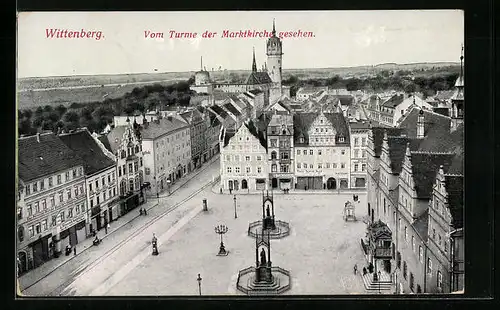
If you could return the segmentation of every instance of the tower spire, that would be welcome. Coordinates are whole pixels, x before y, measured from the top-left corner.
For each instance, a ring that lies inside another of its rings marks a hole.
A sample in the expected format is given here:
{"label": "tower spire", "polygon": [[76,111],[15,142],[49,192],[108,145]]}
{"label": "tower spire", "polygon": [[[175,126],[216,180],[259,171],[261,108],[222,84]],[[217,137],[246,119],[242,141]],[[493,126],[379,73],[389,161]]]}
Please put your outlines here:
{"label": "tower spire", "polygon": [[253,48],[253,59],[252,70],[253,72],[257,72],[257,68],[255,56],[255,48]]}
{"label": "tower spire", "polygon": [[464,51],[464,46],[462,43],[461,54],[460,60],[461,62],[460,73],[460,77],[463,77],[463,67]]}
{"label": "tower spire", "polygon": [[200,66],[200,70],[203,71],[203,66],[202,57],[201,55]]}
{"label": "tower spire", "polygon": [[275,20],[273,17],[273,26],[272,35],[275,36],[276,35],[275,24]]}

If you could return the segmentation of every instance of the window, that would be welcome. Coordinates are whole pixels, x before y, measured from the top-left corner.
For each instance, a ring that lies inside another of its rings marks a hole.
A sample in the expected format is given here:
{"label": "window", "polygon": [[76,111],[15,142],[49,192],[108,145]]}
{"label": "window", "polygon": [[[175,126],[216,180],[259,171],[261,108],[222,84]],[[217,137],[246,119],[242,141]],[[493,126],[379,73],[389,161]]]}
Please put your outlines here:
{"label": "window", "polygon": [[277,168],[276,164],[272,164],[271,168],[271,172],[276,172]]}
{"label": "window", "polygon": [[355,164],[354,167],[354,171],[357,172],[358,170],[358,164]]}
{"label": "window", "polygon": [[364,150],[362,150],[362,157],[365,158],[366,156],[366,151]]}
{"label": "window", "polygon": [[90,207],[92,208],[94,205],[94,201],[92,198],[90,201]]}
{"label": "window", "polygon": [[343,137],[339,137],[339,142],[344,142],[345,140],[345,138]]}
{"label": "window", "polygon": [[35,204],[35,213],[39,213],[40,211],[39,203],[37,202],[35,202],[34,206]]}
{"label": "window", "polygon": [[261,161],[262,160],[262,156],[260,155],[257,156],[257,161]]}
{"label": "window", "polygon": [[68,170],[65,174],[65,181],[68,181],[70,178],[70,174]]}
{"label": "window", "polygon": [[227,173],[231,173],[232,171],[232,167],[227,167]]}
{"label": "window", "polygon": [[299,150],[297,150],[297,155],[300,155],[301,153],[301,151]]}
{"label": "window", "polygon": [[332,163],[332,168],[337,168],[337,164],[336,163]]}
{"label": "window", "polygon": [[414,289],[414,277],[413,273],[410,272],[410,276],[409,285],[411,290],[413,291]]}
{"label": "window", "polygon": [[358,146],[359,142],[359,138],[355,138],[354,141],[354,146]]}
{"label": "window", "polygon": [[106,199],[106,192],[104,192],[103,195],[103,201],[107,200]]}
{"label": "window", "polygon": [[40,190],[44,190],[44,186],[45,182],[44,181],[46,180],[41,180],[40,183]]}
{"label": "window", "polygon": [[311,169],[313,169],[313,164],[310,164],[309,167]]}
{"label": "window", "polygon": [[38,191],[38,186],[36,181],[34,184],[33,182],[33,191],[34,193]]}
{"label": "window", "polygon": [[401,219],[400,217],[398,224],[398,229],[401,229]]}
{"label": "window", "polygon": [[31,186],[29,185],[28,184],[25,188],[26,192],[26,195],[30,195],[31,190]]}
{"label": "window", "polygon": [[99,204],[100,202],[100,197],[98,194],[96,197],[96,204]]}
{"label": "window", "polygon": [[440,289],[442,289],[442,273],[439,271],[437,271],[437,287]]}
{"label": "window", "polygon": [[111,175],[108,175],[108,184],[111,183]]}
{"label": "window", "polygon": [[310,150],[309,153],[309,155],[313,155],[314,154],[313,150]]}
{"label": "window", "polygon": [[448,244],[445,240],[444,242],[444,252],[447,253],[448,251]]}
{"label": "window", "polygon": [[40,223],[37,223],[35,226],[35,228],[36,234],[40,234],[41,232],[41,227]]}
{"label": "window", "polygon": [[301,167],[301,163],[297,163],[297,168],[300,169]]}
{"label": "window", "polygon": [[366,164],[362,164],[362,171],[366,171]]}
{"label": "window", "polygon": [[341,150],[341,155],[345,155],[345,150]]}
{"label": "window", "polygon": [[406,280],[407,278],[407,264],[405,260],[403,263],[403,276]]}
{"label": "window", "polygon": [[322,155],[322,150],[320,150],[322,149],[318,150],[318,155]]}
{"label": "window", "polygon": [[326,168],[329,169],[330,167],[330,163],[326,163]]}
{"label": "window", "polygon": [[61,176],[62,175],[58,175],[57,178],[57,183],[58,185],[62,183]]}
{"label": "window", "polygon": [[277,157],[277,153],[274,151],[272,151],[271,154],[271,159],[276,159]]}
{"label": "window", "polygon": [[17,210],[18,220],[22,219],[23,218],[22,213],[22,208],[18,207]]}
{"label": "window", "polygon": [[65,213],[63,212],[58,213],[60,214],[61,222],[64,222],[65,220]]}
{"label": "window", "polygon": [[341,163],[341,168],[345,168],[345,163]]}
{"label": "window", "polygon": [[354,156],[356,159],[359,155],[359,150],[355,150],[354,152]]}
{"label": "window", "polygon": [[411,239],[412,239],[412,251],[415,252],[415,239],[413,235]]}
{"label": "window", "polygon": [[251,171],[251,167],[246,167],[246,173],[250,173]]}
{"label": "window", "polygon": [[438,245],[441,246],[442,238],[440,234],[438,236]]}
{"label": "window", "polygon": [[366,138],[362,138],[362,146],[366,146]]}
{"label": "window", "polygon": [[405,236],[405,241],[408,241],[408,230],[406,225],[404,230]]}
{"label": "window", "polygon": [[80,206],[78,203],[76,206],[76,212],[77,214],[80,213]]}
{"label": "window", "polygon": [[77,175],[77,171],[75,168],[72,172],[73,179],[74,177],[75,179]]}
{"label": "window", "polygon": [[245,156],[245,161],[250,161],[250,156]]}
{"label": "window", "polygon": [[71,199],[71,191],[69,188],[67,191],[67,198],[70,199]]}
{"label": "window", "polygon": [[230,161],[230,155],[226,155],[226,161]]}
{"label": "window", "polygon": [[129,163],[128,166],[129,173],[133,173],[133,164],[131,163]]}
{"label": "window", "polygon": [[53,215],[51,219],[51,226],[56,226],[57,222],[57,216],[55,215]]}
{"label": "window", "polygon": [[32,237],[34,236],[34,228],[32,224],[28,229],[29,233],[29,236]]}
{"label": "window", "polygon": [[235,168],[235,173],[240,173],[240,167],[238,166],[236,167]]}
{"label": "window", "polygon": [[433,227],[432,239],[435,240],[436,240],[436,232],[434,228]]}
{"label": "window", "polygon": [[44,198],[41,202],[42,206],[42,210],[46,210],[47,208],[46,204],[46,200]]}
{"label": "window", "polygon": [[51,177],[47,180],[49,180],[49,187],[53,187],[53,177]]}
{"label": "window", "polygon": [[428,274],[431,276],[432,276],[432,262],[431,258],[428,258],[427,269]]}
{"label": "window", "polygon": [[75,197],[79,196],[78,195],[78,187],[75,187],[74,189]]}
{"label": "window", "polygon": [[129,185],[130,191],[133,191],[134,189],[134,180],[132,179],[130,180],[129,181]]}
{"label": "window", "polygon": [[95,184],[96,190],[99,186],[99,180],[97,180],[96,179]]}
{"label": "window", "polygon": [[69,208],[68,211],[68,218],[72,218],[73,216],[73,208]]}
{"label": "window", "polygon": [[27,208],[28,217],[32,216],[33,212],[32,211],[32,206],[30,205],[28,205]]}

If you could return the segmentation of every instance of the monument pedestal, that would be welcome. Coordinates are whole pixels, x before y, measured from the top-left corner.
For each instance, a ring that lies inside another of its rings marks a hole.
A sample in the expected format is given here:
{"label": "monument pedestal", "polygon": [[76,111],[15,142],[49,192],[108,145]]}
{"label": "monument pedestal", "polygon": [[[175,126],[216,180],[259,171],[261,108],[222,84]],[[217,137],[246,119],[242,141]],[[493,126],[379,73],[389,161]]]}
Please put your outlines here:
{"label": "monument pedestal", "polygon": [[273,277],[271,272],[271,268],[270,264],[267,266],[259,266],[259,267],[255,269],[255,282],[261,282],[272,283],[273,281]]}

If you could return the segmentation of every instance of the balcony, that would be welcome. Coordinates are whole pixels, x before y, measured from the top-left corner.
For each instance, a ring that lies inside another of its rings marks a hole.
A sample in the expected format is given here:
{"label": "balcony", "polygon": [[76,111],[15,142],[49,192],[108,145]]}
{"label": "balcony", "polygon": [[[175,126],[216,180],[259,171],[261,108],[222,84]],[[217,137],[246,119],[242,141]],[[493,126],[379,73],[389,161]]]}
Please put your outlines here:
{"label": "balcony", "polygon": [[375,258],[390,259],[392,258],[392,249],[390,248],[376,248],[375,251],[374,256]]}

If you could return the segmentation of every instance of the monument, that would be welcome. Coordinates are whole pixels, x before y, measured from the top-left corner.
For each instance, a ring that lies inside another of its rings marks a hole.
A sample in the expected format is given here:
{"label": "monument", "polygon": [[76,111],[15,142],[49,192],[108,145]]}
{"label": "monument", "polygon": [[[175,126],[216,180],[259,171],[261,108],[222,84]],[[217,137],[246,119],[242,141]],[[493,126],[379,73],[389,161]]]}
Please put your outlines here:
{"label": "monument", "polygon": [[237,289],[242,292],[248,295],[273,295],[280,294],[290,289],[291,285],[290,272],[282,268],[272,266],[271,253],[270,234],[271,230],[261,230],[256,238],[255,251],[255,257],[256,263],[255,267],[252,266],[239,271],[237,283]]}
{"label": "monument", "polygon": [[248,235],[255,238],[260,235],[262,231],[267,231],[271,239],[276,239],[283,238],[289,235],[290,231],[289,225],[287,222],[281,221],[275,219],[274,198],[272,191],[270,196],[267,190],[266,194],[262,193],[262,220],[256,221],[249,224]]}
{"label": "monument", "polygon": [[153,232],[152,245],[152,255],[156,255],[155,256],[159,254],[157,246],[157,239],[154,233]]}

